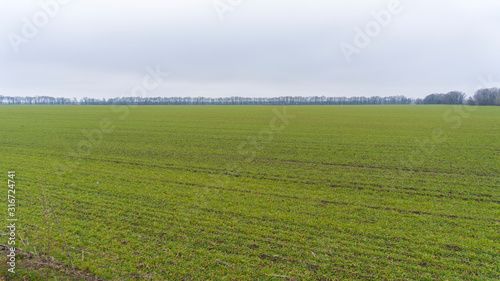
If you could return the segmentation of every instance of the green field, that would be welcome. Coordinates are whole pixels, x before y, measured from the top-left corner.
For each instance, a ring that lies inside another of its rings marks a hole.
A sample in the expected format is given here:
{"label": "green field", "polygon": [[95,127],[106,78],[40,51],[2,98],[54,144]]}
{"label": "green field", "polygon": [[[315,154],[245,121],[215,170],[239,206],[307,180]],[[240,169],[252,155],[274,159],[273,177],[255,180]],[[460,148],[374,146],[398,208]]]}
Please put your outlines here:
{"label": "green field", "polygon": [[[246,106],[139,106],[135,108],[102,106],[0,106],[0,171],[3,193],[7,198],[7,171],[16,171],[18,234],[29,244],[24,246],[18,238],[16,245],[31,252],[44,253],[50,240],[50,255],[70,267],[66,247],[53,214],[47,227],[44,204],[51,204],[65,236],[75,267],[109,280],[457,280],[500,280],[500,107],[406,106],[308,106],[286,107]],[[8,277],[36,276],[36,272],[25,270],[18,274],[1,273]],[[0,206],[3,217],[7,216],[7,203]],[[7,244],[7,237],[0,235],[0,243]]]}

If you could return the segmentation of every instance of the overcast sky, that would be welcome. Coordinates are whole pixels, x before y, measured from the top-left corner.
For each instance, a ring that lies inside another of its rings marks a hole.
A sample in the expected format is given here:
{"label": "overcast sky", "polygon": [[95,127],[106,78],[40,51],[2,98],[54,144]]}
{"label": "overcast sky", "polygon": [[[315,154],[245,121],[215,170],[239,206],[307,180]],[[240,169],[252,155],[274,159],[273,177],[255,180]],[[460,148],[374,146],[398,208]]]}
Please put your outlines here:
{"label": "overcast sky", "polygon": [[148,67],[170,73],[159,86],[148,90],[146,96],[196,96],[215,97],[238,96],[254,97],[289,96],[376,96],[405,95],[411,97],[423,97],[429,94],[459,90],[471,95],[480,86],[499,86],[500,76],[500,0],[459,1],[403,0],[399,1],[381,0],[334,1],[330,0],[181,0],[177,1],[127,0],[0,0],[0,95],[17,96],[111,97],[130,96],[132,88],[142,85]]}

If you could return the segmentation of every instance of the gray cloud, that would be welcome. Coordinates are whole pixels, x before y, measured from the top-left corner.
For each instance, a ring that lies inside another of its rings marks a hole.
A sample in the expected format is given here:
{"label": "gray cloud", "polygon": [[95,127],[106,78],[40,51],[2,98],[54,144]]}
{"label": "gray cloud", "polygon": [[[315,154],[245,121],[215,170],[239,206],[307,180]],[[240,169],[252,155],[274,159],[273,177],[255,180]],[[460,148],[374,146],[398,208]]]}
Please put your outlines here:
{"label": "gray cloud", "polygon": [[19,53],[15,53],[8,37],[14,33],[22,36],[23,18],[33,21],[33,15],[44,10],[34,1],[0,2],[0,95],[46,95],[74,97],[111,97],[127,95],[127,91],[141,81],[147,66],[161,65],[162,70],[172,73],[172,77],[150,96],[232,96],[326,95],[332,96],[377,95],[383,96],[403,94],[414,97],[422,97],[430,93],[461,89],[471,94],[479,82],[479,77],[491,74],[498,75],[500,40],[495,32],[500,28],[498,17],[500,4],[494,1],[417,1],[401,0],[402,12],[392,16],[390,23],[371,39],[371,43],[352,56],[352,62],[347,61],[339,47],[342,42],[353,44],[357,27],[362,29],[374,19],[371,13],[386,9],[390,1],[329,1],[323,0],[301,1],[244,1],[225,15],[221,22],[211,0],[169,1],[107,1],[73,0],[63,6],[26,44],[19,45]]}

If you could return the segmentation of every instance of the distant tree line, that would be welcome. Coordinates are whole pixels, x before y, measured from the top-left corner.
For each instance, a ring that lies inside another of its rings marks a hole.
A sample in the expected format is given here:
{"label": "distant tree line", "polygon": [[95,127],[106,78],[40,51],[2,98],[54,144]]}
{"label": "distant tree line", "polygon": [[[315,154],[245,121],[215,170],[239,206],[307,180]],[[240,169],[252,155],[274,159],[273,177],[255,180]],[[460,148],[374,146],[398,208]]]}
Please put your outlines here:
{"label": "distant tree line", "polygon": [[27,104],[44,105],[42,104],[49,105],[57,105],[72,104],[77,105],[75,104],[80,104],[80,101],[75,98],[58,98],[46,96],[24,97],[16,97],[4,96],[0,95],[0,104]]}
{"label": "distant tree line", "polygon": [[217,98],[195,97],[123,97],[104,99],[90,98],[86,97],[78,99],[76,98],[57,98],[48,96],[20,97],[0,96],[0,104],[57,105],[123,105],[127,104],[146,105],[393,105],[416,104],[457,104],[480,105],[500,105],[500,89],[496,88],[491,88],[487,89],[480,89],[471,97],[467,99],[465,94],[458,91],[454,91],[444,94],[432,94],[427,96],[423,99],[415,99],[402,96],[378,97],[380,96],[368,97],[336,97],[314,96],[309,97],[295,96],[286,96],[270,98],[257,98],[233,97]]}
{"label": "distant tree line", "polygon": [[444,94],[432,94],[427,96],[423,99],[417,99],[416,102],[418,104],[457,104],[480,105],[500,105],[500,89],[496,88],[490,88],[486,89],[481,89],[477,90],[473,96],[466,99],[466,94],[458,91],[454,91]]}
{"label": "distant tree line", "polygon": [[455,91],[453,91],[446,94],[432,94],[425,97],[422,102],[424,104],[464,104],[465,98],[466,98],[466,94],[461,92]]}
{"label": "distant tree line", "polygon": [[29,97],[18,97],[0,96],[0,104],[35,104],[58,105],[110,105],[114,104],[119,105],[131,104],[144,105],[368,105],[411,104],[416,103],[414,99],[403,96],[381,97],[335,97],[315,96],[309,97],[293,96],[286,96],[271,98],[256,98],[234,97],[216,98],[194,97],[124,97],[104,99],[89,98],[85,97],[80,99],[72,98],[57,98],[45,96]]}
{"label": "distant tree line", "polygon": [[500,89],[498,88],[491,88],[487,89],[481,89],[477,91],[476,92],[473,97],[471,97],[467,100],[467,104],[472,105],[495,105],[499,106],[500,104]]}

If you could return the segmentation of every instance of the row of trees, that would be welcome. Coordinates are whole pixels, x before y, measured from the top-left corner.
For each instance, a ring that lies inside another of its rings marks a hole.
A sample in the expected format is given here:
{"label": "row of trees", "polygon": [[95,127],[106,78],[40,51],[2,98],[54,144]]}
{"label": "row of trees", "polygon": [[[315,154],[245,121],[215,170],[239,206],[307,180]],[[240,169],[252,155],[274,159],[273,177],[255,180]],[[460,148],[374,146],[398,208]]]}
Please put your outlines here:
{"label": "row of trees", "polygon": [[479,89],[474,95],[466,100],[466,96],[463,92],[455,91],[444,94],[433,94],[429,95],[423,99],[414,99],[403,96],[379,97],[380,96],[368,97],[336,97],[314,96],[310,97],[294,96],[286,96],[271,98],[254,98],[236,97],[216,98],[194,97],[124,97],[103,99],[89,98],[85,97],[80,99],[72,98],[58,98],[46,96],[26,97],[20,97],[0,96],[0,104],[30,104],[61,105],[110,105],[114,104],[121,105],[126,104],[149,105],[368,105],[413,104],[458,104],[481,105],[500,105],[500,89],[496,88],[491,88],[487,89]]}
{"label": "row of trees", "polygon": [[127,104],[150,105],[365,105],[388,104],[410,104],[415,103],[415,100],[404,96],[380,97],[328,97],[322,96],[304,97],[298,96],[294,97],[290,96],[286,96],[273,98],[254,98],[236,97],[216,98],[194,97],[125,97],[105,99],[85,98],[78,99],[74,98],[57,98],[45,96],[37,97],[16,97],[0,96],[0,104],[35,104],[62,105],[66,104],[77,105],[108,105],[115,104],[120,105]]}
{"label": "row of trees", "polygon": [[41,104],[52,105],[77,104],[81,104],[80,101],[75,98],[58,98],[46,96],[24,97],[19,97],[1,96],[0,94],[0,104]]}
{"label": "row of trees", "polygon": [[500,106],[500,89],[498,88],[490,88],[488,89],[481,89],[477,91],[476,92],[473,97],[471,97],[467,100],[467,104],[472,105],[495,105]]}
{"label": "row of trees", "polygon": [[[453,91],[446,94],[432,94],[425,97],[421,102],[423,104],[463,104],[465,100],[466,96],[466,94],[458,91]],[[420,99],[418,102],[420,103]]]}
{"label": "row of trees", "polygon": [[418,104],[457,104],[480,105],[500,105],[500,88],[488,88],[486,89],[481,89],[477,90],[473,96],[466,99],[466,94],[458,91],[453,91],[446,94],[432,94],[427,96],[423,99],[417,99],[416,102]]}

